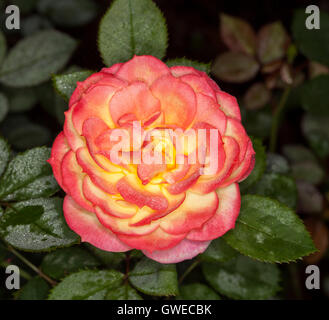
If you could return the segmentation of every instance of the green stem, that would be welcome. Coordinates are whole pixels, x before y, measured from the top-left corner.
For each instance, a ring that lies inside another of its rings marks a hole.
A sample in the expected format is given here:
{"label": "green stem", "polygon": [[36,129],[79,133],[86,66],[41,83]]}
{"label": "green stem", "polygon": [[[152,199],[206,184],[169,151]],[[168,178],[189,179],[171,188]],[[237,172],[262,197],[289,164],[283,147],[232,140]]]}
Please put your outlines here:
{"label": "green stem", "polygon": [[23,262],[39,275],[41,277],[47,281],[47,282],[53,286],[57,284],[57,282],[53,280],[42,272],[41,270],[28,260],[11,246],[8,246],[7,249],[19,259]]}
{"label": "green stem", "polygon": [[126,254],[126,260],[125,258],[126,264],[126,270],[124,280],[125,284],[129,283],[128,282],[129,275],[130,269],[130,254],[128,251]]}
{"label": "green stem", "polygon": [[[20,276],[23,276],[21,277],[27,280],[30,280],[32,278],[31,275],[24,270],[20,269]],[[12,264],[8,262],[3,261],[5,262],[1,262],[0,265],[0,267],[6,268],[10,265]]]}
{"label": "green stem", "polygon": [[275,152],[277,141],[278,132],[281,115],[283,111],[287,101],[289,95],[291,90],[291,86],[287,86],[284,91],[279,102],[278,106],[275,111],[273,117],[270,140],[270,149],[269,147],[270,152]]}
{"label": "green stem", "polygon": [[196,260],[188,267],[180,278],[178,282],[179,282],[180,285],[186,277],[193,269],[199,265],[200,261],[201,260]]}

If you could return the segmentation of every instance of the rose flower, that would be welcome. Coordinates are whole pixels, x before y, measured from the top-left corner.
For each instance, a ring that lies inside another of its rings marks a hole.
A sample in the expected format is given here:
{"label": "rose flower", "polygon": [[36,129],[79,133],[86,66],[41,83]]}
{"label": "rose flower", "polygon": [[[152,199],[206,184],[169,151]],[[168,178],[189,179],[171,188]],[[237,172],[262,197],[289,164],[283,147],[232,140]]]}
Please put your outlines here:
{"label": "rose flower", "polygon": [[64,202],[64,214],[69,227],[81,236],[82,241],[88,242],[105,251],[122,252],[134,249],[142,250],[147,257],[162,263],[175,263],[192,258],[205,250],[213,239],[218,238],[234,227],[240,208],[240,195],[238,183],[247,177],[254,167],[255,155],[251,141],[242,125],[239,107],[234,97],[222,91],[206,74],[191,67],[181,66],[169,67],[153,56],[136,56],[130,61],[104,69],[78,84],[69,102],[69,109],[65,114],[64,130],[60,133],[53,144],[50,162],[56,179],[66,194]]}

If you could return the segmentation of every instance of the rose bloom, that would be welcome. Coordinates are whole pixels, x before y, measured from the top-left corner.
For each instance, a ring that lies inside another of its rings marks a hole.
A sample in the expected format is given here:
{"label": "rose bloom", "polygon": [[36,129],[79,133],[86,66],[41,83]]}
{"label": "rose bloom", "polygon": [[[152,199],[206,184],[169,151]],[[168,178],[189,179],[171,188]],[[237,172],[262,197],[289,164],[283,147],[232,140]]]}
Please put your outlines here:
{"label": "rose bloom", "polygon": [[[242,125],[239,107],[235,98],[221,90],[206,74],[191,67],[181,66],[169,67],[153,56],[136,56],[129,61],[106,68],[79,83],[69,102],[69,109],[65,114],[64,130],[60,133],[53,144],[50,162],[56,179],[66,194],[64,202],[64,214],[69,227],[81,236],[82,240],[106,251],[117,252],[139,249],[148,257],[162,263],[175,263],[192,258],[206,250],[212,240],[218,238],[234,227],[240,208],[240,195],[238,182],[246,178],[254,167],[255,155],[251,141]],[[196,139],[195,143],[183,143],[183,148],[177,151],[177,141],[170,140],[167,135],[158,135],[156,139],[137,139],[131,134],[131,145],[123,147],[120,153],[122,162],[118,164],[113,158],[113,149],[116,143],[110,136],[119,128],[130,134],[137,120],[141,124],[142,138],[156,130],[161,133],[165,129],[180,129],[185,132],[190,129],[216,130],[219,138],[215,146],[216,152],[210,153],[211,140],[208,133],[205,139]],[[180,154],[183,163],[178,163],[173,156],[168,163],[146,163],[142,160],[139,164],[134,164],[128,156],[136,153],[143,154],[145,150],[159,150],[168,145]],[[204,160],[216,156],[217,171],[205,174],[208,161],[203,162],[198,159],[191,164],[188,160],[189,153],[200,149],[204,150]]]}

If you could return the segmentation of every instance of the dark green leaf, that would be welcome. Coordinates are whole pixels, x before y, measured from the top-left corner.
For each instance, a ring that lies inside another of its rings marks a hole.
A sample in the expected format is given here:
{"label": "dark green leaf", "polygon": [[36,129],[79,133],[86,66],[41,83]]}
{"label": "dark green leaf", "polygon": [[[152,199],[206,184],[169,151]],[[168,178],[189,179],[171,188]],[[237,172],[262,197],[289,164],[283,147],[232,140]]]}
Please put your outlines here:
{"label": "dark green leaf", "polygon": [[5,118],[6,117],[9,110],[9,104],[8,100],[6,96],[0,92],[0,122],[2,122]]}
{"label": "dark green leaf", "polygon": [[18,297],[19,300],[46,300],[48,296],[49,288],[50,290],[49,286],[46,281],[39,277],[35,277],[28,281],[24,286],[19,292]]}
{"label": "dark green leaf", "polygon": [[98,10],[97,4],[91,0],[55,0],[57,1],[49,0],[40,0],[38,4],[38,8],[39,12],[46,15],[56,24],[63,27],[78,27],[86,24],[93,20],[96,17]]}
{"label": "dark green leaf", "polygon": [[120,285],[123,279],[124,275],[118,271],[110,270],[98,271],[94,270],[92,271],[82,271],[72,274],[66,278],[56,286],[54,288],[49,296],[49,300],[102,300],[105,298],[107,291]]}
{"label": "dark green leaf", "polygon": [[217,57],[212,66],[211,71],[215,76],[224,81],[234,83],[242,83],[250,80],[255,77],[259,69],[259,66],[257,62],[254,58],[249,56],[242,53],[234,52],[226,52]]}
{"label": "dark green leaf", "polygon": [[76,41],[67,35],[53,30],[49,30],[36,33],[29,37],[25,38],[17,43],[16,46],[11,49],[4,62],[0,71],[0,81],[6,85],[14,87],[21,87],[37,85],[46,81],[51,78],[51,74],[58,72],[67,62],[76,47]]}
{"label": "dark green leaf", "polygon": [[216,238],[218,239],[213,240],[205,252],[201,255],[201,259],[205,261],[214,262],[223,262],[228,261],[233,258],[237,256],[238,252],[231,247],[221,238]]}
{"label": "dark green leaf", "polygon": [[255,153],[256,151],[255,161],[255,165],[253,170],[249,176],[241,183],[240,184],[240,188],[242,192],[246,191],[249,187],[256,183],[262,176],[265,170],[266,164],[266,156],[265,149],[262,144],[261,140],[253,138],[252,137],[252,142]]}
{"label": "dark green leaf", "polygon": [[303,85],[303,90],[301,93],[301,101],[303,108],[313,114],[321,116],[325,115],[329,115],[329,75],[321,75],[309,81]]}
{"label": "dark green leaf", "polygon": [[53,76],[53,82],[54,86],[59,94],[65,99],[68,101],[76,88],[78,80],[79,81],[83,81],[88,77],[92,75],[92,71],[81,71],[69,74],[57,75]]}
{"label": "dark green leaf", "polygon": [[0,180],[0,198],[6,201],[23,200],[45,196],[49,196],[53,194],[58,190],[58,186],[53,177],[51,167],[46,161],[50,156],[50,149],[46,148],[35,148],[18,155],[9,163],[3,175]]}
{"label": "dark green leaf", "polygon": [[8,144],[4,139],[0,137],[0,177],[3,173],[8,163],[10,155],[10,148]]}
{"label": "dark green leaf", "polygon": [[83,244],[90,250],[92,254],[98,258],[102,263],[108,267],[113,268],[117,268],[122,262],[125,258],[127,256],[123,253],[119,252],[110,252],[99,249],[95,247],[88,243]]}
{"label": "dark green leaf", "polygon": [[249,256],[256,259],[268,262],[286,262],[295,260],[310,254],[316,250],[310,236],[302,222],[294,212],[289,208],[275,200],[257,195],[247,195],[242,197],[241,210],[234,229],[225,234],[224,238],[231,246],[245,255]]}
{"label": "dark green leaf", "polygon": [[200,71],[206,72],[208,75],[210,72],[210,63],[204,63],[188,59],[184,58],[175,58],[177,59],[172,59],[167,61],[166,64],[169,66],[167,67],[178,66],[185,66],[192,67]]}
{"label": "dark green leaf", "polygon": [[306,20],[309,15],[305,13],[305,9],[301,9],[296,11],[293,19],[292,28],[294,38],[297,45],[300,51],[307,57],[311,60],[314,60],[326,65],[329,66],[329,14],[322,9],[320,15],[320,22],[321,26],[320,29],[314,29],[310,30],[306,28],[305,23]]}
{"label": "dark green leaf", "polygon": [[242,19],[225,14],[220,14],[220,25],[221,35],[222,39],[229,49],[235,52],[242,52],[250,55],[254,55],[256,50],[256,35],[253,29],[249,23]]}
{"label": "dark green leaf", "polygon": [[269,110],[268,109],[254,110],[250,111],[243,108],[241,108],[242,120],[243,124],[244,124],[248,134],[255,137],[263,139],[269,136],[271,128],[272,120],[272,116]]}
{"label": "dark green leaf", "polygon": [[143,258],[142,260],[137,263],[135,267],[131,272],[129,276],[129,280],[134,287],[143,293],[150,295],[159,296],[163,296],[178,295],[178,288],[177,275],[176,268],[174,264],[161,264],[147,258]]}
{"label": "dark green leaf", "polygon": [[[6,242],[19,249],[29,251],[48,251],[55,248],[68,246],[78,242],[80,238],[68,228],[64,219],[62,207],[62,199],[56,198],[47,199],[41,198],[16,203],[7,208],[0,221],[0,235]],[[40,211],[42,207],[43,212]]]}
{"label": "dark green leaf", "polygon": [[258,36],[258,56],[261,63],[266,64],[282,59],[285,55],[290,41],[289,37],[284,27],[280,21],[263,26],[260,30]]}
{"label": "dark green leaf", "polygon": [[51,134],[50,130],[46,127],[32,122],[26,117],[20,115],[16,116],[9,116],[3,125],[3,135],[7,138],[9,143],[17,150],[23,151],[32,148],[45,145],[51,142]]}
{"label": "dark green leaf", "polygon": [[109,66],[119,62],[124,62],[130,59],[135,55],[152,55],[160,59],[164,57],[166,53],[167,43],[167,30],[165,20],[161,12],[151,0],[114,0],[110,8],[105,15],[100,24],[98,45],[102,57],[105,64]]}
{"label": "dark green leaf", "polygon": [[292,208],[296,208],[297,198],[297,189],[295,181],[290,177],[282,175],[275,173],[268,173],[263,175],[260,181],[249,189],[248,188],[248,193],[261,195],[273,198],[286,205]]}
{"label": "dark green leaf", "polygon": [[71,273],[84,269],[97,267],[101,263],[95,258],[87,251],[79,247],[71,247],[69,248],[63,248],[50,253],[45,256],[42,262],[41,268],[43,272],[49,276],[54,279],[59,280]]}
{"label": "dark green leaf", "polygon": [[41,218],[44,212],[44,210],[43,206],[37,205],[30,205],[32,206],[27,206],[20,209],[14,210],[13,209],[10,215],[6,215],[3,219],[6,219],[5,224],[8,226],[12,226],[14,227],[20,225],[24,225],[22,226],[28,225],[33,223]]}
{"label": "dark green leaf", "polygon": [[6,94],[8,98],[9,102],[9,111],[13,113],[22,112],[23,112],[27,111],[31,109],[36,105],[38,101],[36,93],[34,88],[5,88],[4,91]]}
{"label": "dark green leaf", "polygon": [[41,103],[42,108],[51,115],[56,118],[61,125],[63,125],[65,120],[64,113],[68,108],[68,104],[54,89],[52,84],[50,83],[45,83],[37,88],[38,95]]}
{"label": "dark green leaf", "polygon": [[243,299],[247,300],[262,299],[267,299],[271,297],[280,289],[279,285],[280,275],[277,266],[260,262],[241,255],[238,256],[238,257],[227,262],[218,264],[216,263],[203,263],[202,267],[204,276],[211,286],[220,293],[234,299]]}
{"label": "dark green leaf", "polygon": [[109,290],[105,298],[107,300],[143,300],[141,296],[138,294],[136,290],[132,288],[129,284],[125,284],[121,286],[116,288],[114,288]]}
{"label": "dark green leaf", "polygon": [[180,287],[180,292],[179,296],[176,297],[176,300],[220,300],[220,298],[218,294],[206,285],[199,283],[195,283],[186,285]]}
{"label": "dark green leaf", "polygon": [[23,36],[25,37],[30,36],[35,33],[44,30],[53,28],[52,27],[52,25],[50,21],[46,18],[42,16],[36,15],[32,15],[22,19],[21,24],[21,31]]}
{"label": "dark green leaf", "polygon": [[285,174],[289,173],[290,169],[288,162],[284,157],[278,154],[274,153],[267,153],[266,160],[266,172],[268,173],[272,173]]}

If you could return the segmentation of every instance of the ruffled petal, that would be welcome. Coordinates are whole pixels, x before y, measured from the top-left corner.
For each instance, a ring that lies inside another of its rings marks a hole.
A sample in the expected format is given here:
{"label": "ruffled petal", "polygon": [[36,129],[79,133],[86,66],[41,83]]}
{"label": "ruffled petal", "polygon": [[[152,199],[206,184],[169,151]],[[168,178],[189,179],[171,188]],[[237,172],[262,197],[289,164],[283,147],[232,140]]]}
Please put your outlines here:
{"label": "ruffled petal", "polygon": [[190,86],[176,78],[171,75],[167,75],[169,76],[164,76],[155,81],[151,87],[151,90],[154,96],[158,98],[161,102],[161,109],[164,116],[164,121],[166,125],[171,125],[179,127],[185,129],[193,120],[196,113],[197,108],[196,103],[196,98],[195,94],[193,90]]}
{"label": "ruffled petal", "polygon": [[206,241],[215,239],[225,234],[229,230],[234,228],[236,220],[239,214],[240,210],[241,201],[240,197],[240,193],[238,184],[232,184],[225,188],[220,188],[216,190],[219,201],[218,207],[216,212],[213,217],[206,222],[200,229],[196,229],[189,232],[186,238],[190,240],[201,241]]}
{"label": "ruffled petal", "polygon": [[49,160],[48,161],[52,167],[55,178],[63,190],[66,191],[64,186],[62,182],[62,174],[61,167],[62,161],[65,155],[70,149],[63,131],[56,137],[51,150],[51,156]]}
{"label": "ruffled petal", "polygon": [[205,77],[200,77],[200,75],[191,74],[187,74],[180,77],[180,80],[186,83],[192,87],[195,92],[196,93],[200,93],[205,95],[208,96],[216,101],[216,94],[214,90],[212,88],[207,81]]}
{"label": "ruffled petal", "polygon": [[148,87],[144,82],[134,82],[126,88],[116,93],[111,100],[109,104],[109,108],[113,122],[117,125],[122,125],[119,121],[125,117],[129,116],[131,120],[140,121],[143,123],[151,118],[155,115],[159,115],[161,109],[159,100],[154,97]]}
{"label": "ruffled petal", "polygon": [[235,167],[236,163],[238,163],[239,153],[240,149],[238,143],[233,138],[229,137],[223,137],[223,148],[225,155],[225,160],[224,165],[220,171],[220,172],[213,176],[208,176],[204,175],[200,177],[196,183],[191,187],[191,190],[199,193],[204,194],[211,192],[220,187],[223,182],[231,175],[232,171]]}
{"label": "ruffled petal", "polygon": [[226,115],[227,116],[238,120],[241,121],[241,115],[239,106],[237,102],[236,98],[227,93],[223,91],[218,91],[217,93],[216,91],[217,101],[220,106],[220,108]]}
{"label": "ruffled petal", "polygon": [[194,67],[182,66],[174,66],[170,68],[170,70],[171,74],[176,77],[181,77],[187,75],[200,75],[200,72],[193,68]]}
{"label": "ruffled petal", "polygon": [[240,151],[239,156],[239,162],[240,164],[245,157],[245,156],[250,140],[244,128],[241,123],[241,122],[232,118],[228,118],[227,121],[227,126],[226,130],[225,135],[231,137],[235,139],[239,146]]}
{"label": "ruffled petal", "polygon": [[85,176],[81,168],[78,164],[75,153],[71,149],[64,157],[62,163],[61,168],[63,180],[63,185],[67,193],[73,198],[75,202],[88,211],[93,212],[93,205],[89,201],[85,199],[82,188],[83,180]]}
{"label": "ruffled petal", "polygon": [[87,89],[92,85],[96,83],[105,76],[105,74],[101,72],[100,72],[92,75],[82,82],[77,82],[77,86],[72,95],[69,102],[69,106],[71,107],[77,102],[78,102]]}
{"label": "ruffled petal", "polygon": [[95,206],[95,211],[97,216],[99,220],[103,225],[119,235],[146,235],[150,234],[156,230],[159,226],[159,221],[154,221],[148,225],[138,226],[132,226],[130,223],[130,219],[117,218],[111,215],[106,214],[101,208]]}
{"label": "ruffled petal", "polygon": [[151,253],[147,251],[143,250],[143,253],[149,258],[163,264],[178,263],[182,261],[191,259],[205,251],[211,242],[212,241],[193,241],[184,239],[176,246],[166,250],[162,250],[154,251]]}
{"label": "ruffled petal", "polygon": [[110,86],[95,86],[92,90],[87,93],[74,107],[72,115],[72,122],[77,132],[81,135],[82,133],[82,128],[85,121],[90,118],[97,118],[102,119],[106,123],[109,128],[114,127],[114,125],[111,119],[108,106],[111,99],[117,90],[117,88]]}
{"label": "ruffled petal", "polygon": [[230,185],[232,183],[241,181],[247,177],[253,168],[255,163],[255,153],[252,146],[252,142],[250,141],[249,141],[247,149],[245,156],[245,158],[238,167],[233,169],[232,174],[221,183],[220,186],[223,187]]}
{"label": "ruffled petal", "polygon": [[84,147],[84,140],[82,136],[77,132],[73,124],[72,119],[72,114],[74,109],[74,105],[73,107],[68,110],[69,111],[64,112],[65,116],[64,128],[63,130],[66,138],[71,149],[74,151],[81,147]]}
{"label": "ruffled petal", "polygon": [[208,220],[214,215],[218,206],[218,198],[216,193],[214,192],[203,195],[198,194],[190,192],[187,192],[186,198],[182,205],[168,215],[161,219],[160,227],[168,233],[173,234],[179,234],[186,233],[194,229],[199,228]]}
{"label": "ruffled petal", "polygon": [[102,189],[106,192],[110,194],[117,194],[118,192],[116,185],[125,175],[122,173],[114,173],[108,172],[99,167],[94,161],[90,155],[87,148],[79,148],[76,153],[76,158],[78,163],[82,169],[98,187]]}
{"label": "ruffled petal", "polygon": [[101,72],[113,74],[116,74],[117,72],[123,64],[124,63],[118,63],[116,64],[115,64],[108,68],[103,68],[101,71]]}
{"label": "ruffled petal", "polygon": [[128,245],[132,246],[137,249],[144,251],[142,252],[147,252],[151,253],[157,250],[164,250],[172,248],[180,242],[185,238],[186,234],[176,235],[172,235],[164,232],[160,227],[153,232],[149,234],[141,236],[133,236],[118,234],[119,239]]}
{"label": "ruffled petal", "polygon": [[170,73],[169,68],[160,60],[152,56],[145,55],[143,56],[135,56],[130,60],[122,65],[115,75],[131,83],[137,81],[141,81],[145,82],[150,85],[158,78],[162,76]]}
{"label": "ruffled petal", "polygon": [[64,200],[63,210],[66,221],[69,227],[81,237],[82,242],[87,242],[102,250],[114,252],[123,252],[133,249],[120,241],[115,234],[114,234],[108,229],[103,226],[98,220],[94,213],[89,212],[80,207],[70,196],[66,196]]}
{"label": "ruffled petal", "polygon": [[202,122],[207,123],[214,127],[218,129],[221,135],[225,134],[227,123],[227,119],[225,115],[219,108],[217,103],[212,99],[210,97],[200,93],[196,95],[197,99],[197,111],[194,122]]}
{"label": "ruffled petal", "polygon": [[106,214],[113,215],[114,217],[126,219],[134,216],[138,212],[138,207],[121,199],[119,196],[114,196],[105,192],[100,188],[95,185],[90,178],[91,177],[85,176],[83,183],[83,192],[86,199],[90,201],[93,205],[101,208]]}

